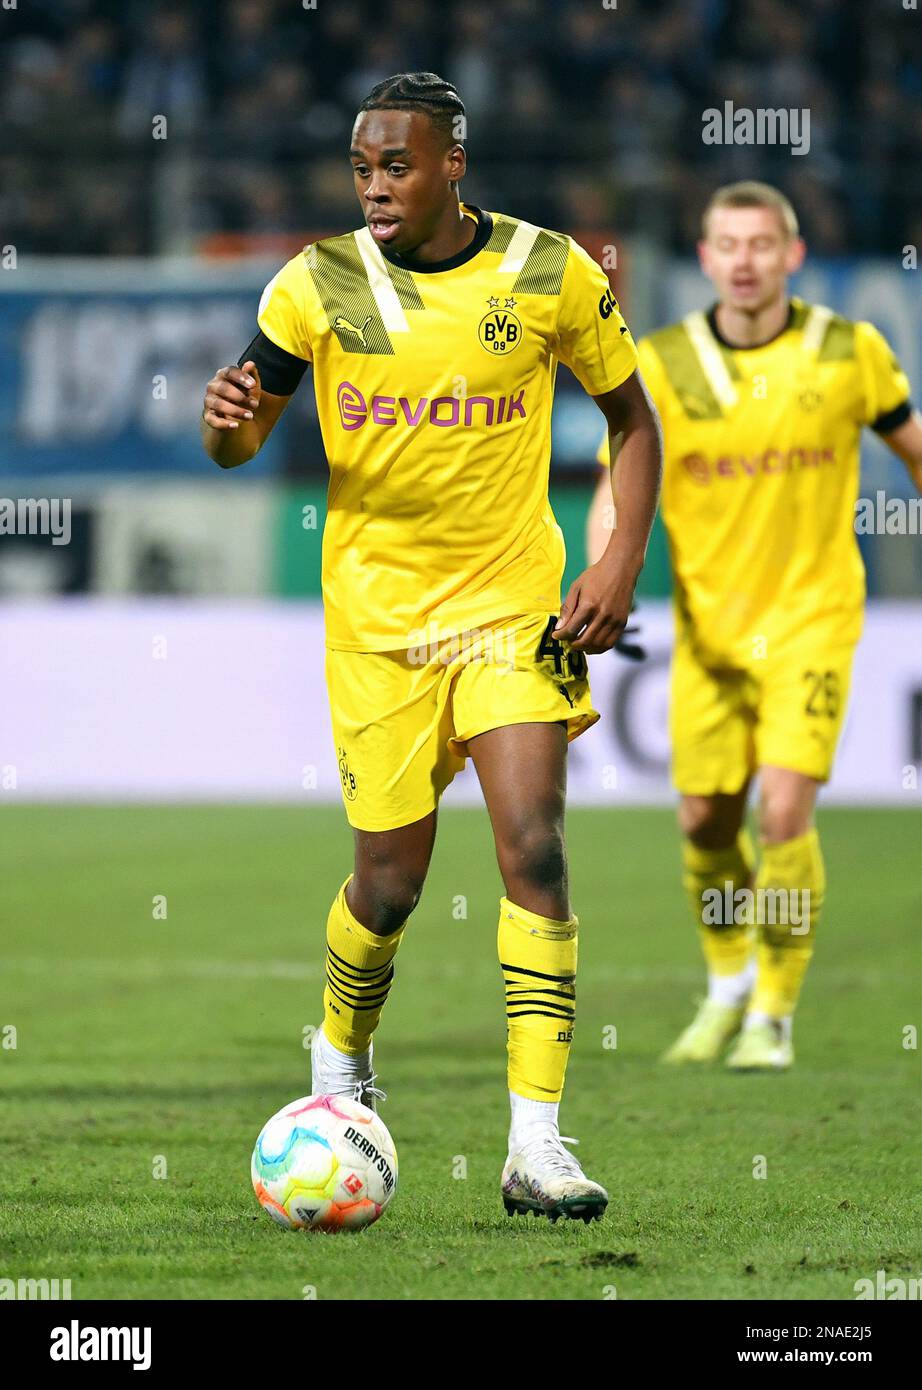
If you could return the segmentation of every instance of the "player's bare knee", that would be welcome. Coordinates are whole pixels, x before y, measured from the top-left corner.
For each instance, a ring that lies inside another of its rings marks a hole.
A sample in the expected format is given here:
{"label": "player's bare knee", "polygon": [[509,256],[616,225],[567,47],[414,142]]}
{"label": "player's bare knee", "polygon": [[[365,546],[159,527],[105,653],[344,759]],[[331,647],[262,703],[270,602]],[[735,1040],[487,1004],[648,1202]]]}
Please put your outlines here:
{"label": "player's bare knee", "polygon": [[419,901],[420,891],[406,893],[389,894],[385,892],[374,897],[372,903],[372,922],[368,928],[376,935],[387,936],[398,930],[407,920]]}
{"label": "player's bare knee", "polygon": [[679,826],[684,836],[700,849],[724,849],[733,845],[739,832],[741,821],[741,809],[727,798],[700,796],[682,796],[678,811]]}
{"label": "player's bare knee", "polygon": [[365,926],[376,935],[387,936],[399,929],[412,913],[419,901],[426,876],[390,863],[357,872],[354,879],[355,911]]}
{"label": "player's bare knee", "polygon": [[764,799],[759,809],[759,824],[760,836],[765,843],[778,844],[798,838],[807,833],[811,823],[811,813],[795,802],[780,797]]}
{"label": "player's bare knee", "polygon": [[499,861],[507,889],[516,884],[537,892],[565,893],[567,880],[567,865],[565,844],[562,829],[553,825],[525,825],[520,828],[514,836],[498,846]]}

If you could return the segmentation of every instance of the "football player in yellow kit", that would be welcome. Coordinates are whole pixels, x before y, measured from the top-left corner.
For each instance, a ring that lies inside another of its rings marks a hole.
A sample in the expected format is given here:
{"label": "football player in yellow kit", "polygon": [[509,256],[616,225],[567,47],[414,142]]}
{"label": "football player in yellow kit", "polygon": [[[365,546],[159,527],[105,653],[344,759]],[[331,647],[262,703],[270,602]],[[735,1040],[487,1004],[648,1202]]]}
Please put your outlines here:
{"label": "football player in yellow kit", "polygon": [[[261,296],[257,335],[235,366],[221,369],[207,386],[202,432],[207,453],[225,468],[245,463],[263,443],[310,363],[330,476],[323,554],[327,684],[346,812],[355,833],[355,869],[338,894],[328,917],[324,1020],[312,1050],[313,1092],[350,1095],[375,1104],[372,1039],[393,978],[395,953],[428,871],[440,795],[470,755],[490,814],[506,895],[500,904],[498,950],[506,988],[511,1129],[502,1189],[506,1210],[589,1219],[602,1213],[608,1197],[562,1145],[557,1116],[574,1024],[578,925],[569,902],[563,826],[567,742],[596,722],[589,695],[586,653],[611,649],[625,625],[655,511],[661,466],[659,424],[636,370],[636,350],[602,270],[567,236],[461,202],[464,109],[454,88],[433,74],[399,74],[376,87],[363,104],[352,133],[351,163],[364,223],[359,230],[313,243],[280,270]],[[548,501],[551,403],[557,361],[567,362],[623,441],[615,481],[622,521],[599,560],[579,577],[560,606],[564,545]]]}
{"label": "football player in yellow kit", "polygon": [[[813,813],[818,787],[828,779],[846,706],[853,653],[861,631],[866,582],[853,527],[859,479],[859,440],[864,425],[876,429],[922,489],[922,419],[909,402],[909,383],[879,330],[788,296],[787,277],[800,268],[806,253],[789,200],[768,185],[746,182],[719,190],[706,210],[699,258],[719,297],[715,306],[653,333],[637,344],[641,369],[663,421],[665,445],[663,512],[673,568],[677,633],[671,680],[670,729],[682,835],[683,874],[709,971],[709,996],[665,1058],[675,1063],[715,1061],[732,1042],[726,1064],[740,1070],[786,1068],[792,1061],[791,1021],[811,954],[824,892],[824,869]],[[602,553],[612,501],[607,471],[601,475],[589,522],[589,556]],[[750,783],[759,776],[760,855],[758,869],[744,823]],[[610,458],[607,437],[599,450],[600,463]]]}

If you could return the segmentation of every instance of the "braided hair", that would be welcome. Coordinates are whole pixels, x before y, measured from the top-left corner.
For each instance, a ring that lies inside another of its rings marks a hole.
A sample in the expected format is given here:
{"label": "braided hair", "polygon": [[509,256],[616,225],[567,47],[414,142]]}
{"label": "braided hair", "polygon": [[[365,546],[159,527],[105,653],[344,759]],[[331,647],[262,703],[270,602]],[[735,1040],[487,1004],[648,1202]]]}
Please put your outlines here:
{"label": "braided hair", "polygon": [[377,84],[361,104],[359,111],[390,109],[424,112],[449,144],[461,143],[466,133],[465,107],[457,91],[453,85],[431,72],[399,73]]}

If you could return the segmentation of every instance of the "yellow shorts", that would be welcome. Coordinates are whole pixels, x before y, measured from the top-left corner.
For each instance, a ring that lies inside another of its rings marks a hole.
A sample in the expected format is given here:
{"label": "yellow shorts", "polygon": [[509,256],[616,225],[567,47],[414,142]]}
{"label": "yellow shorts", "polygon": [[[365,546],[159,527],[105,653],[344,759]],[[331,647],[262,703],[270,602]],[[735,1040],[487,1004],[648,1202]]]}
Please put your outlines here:
{"label": "yellow shorts", "polygon": [[468,740],[491,729],[527,722],[563,722],[571,741],[600,718],[591,705],[586,657],[550,637],[557,616],[541,613],[503,620],[428,647],[394,652],[326,651],[326,673],[334,737],[347,819],[354,828],[373,831],[394,829],[421,819],[435,809],[444,790],[465,764]]}
{"label": "yellow shorts", "polygon": [[780,766],[825,782],[830,775],[847,704],[855,644],[832,639],[821,630],[801,632],[770,660],[754,661],[744,669],[717,669],[703,664],[690,638],[680,636],[674,653],[671,674],[670,723],[673,780],[679,792],[693,796],[738,792],[761,765]]}

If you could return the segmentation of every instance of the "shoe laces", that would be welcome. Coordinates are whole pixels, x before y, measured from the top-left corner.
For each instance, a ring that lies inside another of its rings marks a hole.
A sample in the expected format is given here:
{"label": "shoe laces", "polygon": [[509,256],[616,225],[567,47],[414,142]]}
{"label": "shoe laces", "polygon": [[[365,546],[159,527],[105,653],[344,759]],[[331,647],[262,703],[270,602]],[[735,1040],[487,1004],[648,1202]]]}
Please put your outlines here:
{"label": "shoe laces", "polygon": [[373,1073],[369,1077],[356,1079],[353,1090],[353,1099],[356,1103],[365,1104],[365,1096],[371,1096],[380,1101],[386,1101],[387,1097],[385,1092],[373,1084],[377,1079],[377,1074]]}
{"label": "shoe laces", "polygon": [[562,1148],[564,1144],[578,1145],[578,1139],[551,1133],[537,1135],[522,1146],[522,1154],[529,1159],[536,1159],[545,1168],[552,1173],[564,1176],[584,1175],[577,1159]]}

